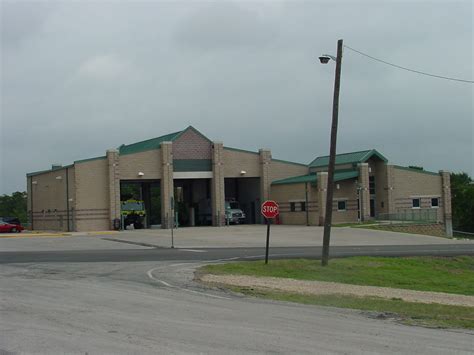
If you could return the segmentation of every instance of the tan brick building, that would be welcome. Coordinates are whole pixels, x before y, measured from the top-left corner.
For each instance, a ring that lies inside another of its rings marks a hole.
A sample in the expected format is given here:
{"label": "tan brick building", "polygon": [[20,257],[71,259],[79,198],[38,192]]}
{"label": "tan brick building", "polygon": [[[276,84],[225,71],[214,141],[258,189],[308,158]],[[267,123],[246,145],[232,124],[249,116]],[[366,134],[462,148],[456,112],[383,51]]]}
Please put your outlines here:
{"label": "tan brick building", "polygon": [[[445,225],[446,234],[452,237],[450,182],[450,175],[447,171],[429,172],[421,169],[390,165],[384,156],[374,149],[337,155],[334,180],[333,215],[333,223],[341,223],[371,220],[376,218],[380,220],[441,223]],[[324,225],[326,203],[328,156],[317,158],[308,165],[308,174],[272,181],[271,197],[280,204],[280,221],[284,224]]]}
{"label": "tan brick building", "polygon": [[[51,170],[27,174],[28,206],[30,221],[33,229],[72,231],[108,230],[114,228],[114,221],[121,219],[121,201],[131,197],[143,200],[146,208],[146,227],[157,226],[169,228],[175,217],[181,225],[196,225],[211,224],[219,227],[225,224],[225,200],[237,200],[246,216],[245,223],[261,223],[260,206],[263,201],[271,198],[278,202],[281,208],[279,223],[294,224],[321,225],[324,221],[327,184],[327,157],[318,157],[309,165],[274,159],[270,150],[264,149],[254,152],[224,146],[222,142],[213,142],[191,126],[185,130],[106,151],[104,156],[76,161],[69,166],[53,166]],[[336,168],[333,221],[337,223],[393,216],[398,213],[404,217],[426,215],[450,226],[449,174],[445,172],[434,173],[386,164],[388,160],[375,150],[365,151],[338,155]]]}

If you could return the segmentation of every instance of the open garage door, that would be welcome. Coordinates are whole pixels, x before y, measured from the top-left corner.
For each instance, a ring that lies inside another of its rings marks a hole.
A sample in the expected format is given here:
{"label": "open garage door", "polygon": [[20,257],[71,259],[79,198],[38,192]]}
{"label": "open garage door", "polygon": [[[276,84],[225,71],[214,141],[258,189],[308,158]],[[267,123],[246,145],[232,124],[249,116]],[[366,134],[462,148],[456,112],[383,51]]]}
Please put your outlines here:
{"label": "open garage door", "polygon": [[[143,206],[144,214],[142,217],[133,216],[127,219],[124,219],[124,224],[130,224],[136,219],[137,221],[135,227],[142,228],[146,228],[159,227],[161,224],[161,196],[160,181],[158,180],[137,181],[131,180],[122,180],[120,184],[121,207],[125,201],[136,201],[135,206],[132,204],[124,205],[131,209],[135,208],[140,209],[140,206]],[[130,214],[134,214],[131,210]]]}
{"label": "open garage door", "polygon": [[212,225],[212,213],[210,196],[211,192],[211,179],[203,178],[199,178],[195,179],[174,179],[175,212],[177,213],[177,219],[179,226],[197,226]]}
{"label": "open garage door", "polygon": [[249,224],[256,224],[261,223],[260,210],[260,178],[248,178],[245,177],[241,178],[224,178],[225,186],[225,195],[226,201],[237,201],[240,207],[245,214],[245,218],[244,223]]}

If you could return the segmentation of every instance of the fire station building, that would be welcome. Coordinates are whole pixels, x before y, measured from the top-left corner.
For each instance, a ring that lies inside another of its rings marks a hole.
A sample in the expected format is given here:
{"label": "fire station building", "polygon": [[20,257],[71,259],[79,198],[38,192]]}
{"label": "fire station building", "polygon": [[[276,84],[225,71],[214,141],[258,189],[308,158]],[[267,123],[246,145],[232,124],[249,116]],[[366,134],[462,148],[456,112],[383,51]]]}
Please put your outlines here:
{"label": "fire station building", "polygon": [[[274,159],[269,149],[261,149],[257,152],[227,147],[222,142],[212,141],[191,126],[181,131],[108,150],[104,156],[76,161],[68,166],[53,165],[51,169],[27,174],[28,208],[30,222],[33,230],[88,231],[108,230],[118,227],[117,221],[121,221],[121,201],[133,199],[142,201],[145,209],[145,227],[169,228],[174,220],[182,226],[195,226],[204,225],[223,226],[226,222],[226,201],[236,201],[245,215],[244,224],[261,224],[260,204],[267,199],[276,200],[281,210],[277,224],[323,225],[326,202],[328,156],[317,157],[309,165]],[[337,155],[336,162],[333,211],[333,223],[355,222],[362,220],[393,218],[393,216],[425,216],[445,225],[449,232],[451,224],[451,205],[449,172],[430,172],[420,169],[391,165],[381,153],[372,149]]]}

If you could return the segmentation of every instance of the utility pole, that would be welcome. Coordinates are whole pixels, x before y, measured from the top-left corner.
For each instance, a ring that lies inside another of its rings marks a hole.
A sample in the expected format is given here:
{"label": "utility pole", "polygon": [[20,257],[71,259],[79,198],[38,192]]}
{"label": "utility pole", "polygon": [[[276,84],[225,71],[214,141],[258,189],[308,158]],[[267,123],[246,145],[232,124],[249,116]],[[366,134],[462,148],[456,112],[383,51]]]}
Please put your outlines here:
{"label": "utility pole", "polygon": [[333,203],[334,181],[334,176],[336,152],[338,121],[339,97],[340,85],[343,44],[343,39],[338,39],[336,63],[333,105],[331,132],[330,149],[328,172],[328,181],[326,205],[326,213],[324,225],[322,260],[321,259],[322,266],[327,266],[329,258],[329,251]]}

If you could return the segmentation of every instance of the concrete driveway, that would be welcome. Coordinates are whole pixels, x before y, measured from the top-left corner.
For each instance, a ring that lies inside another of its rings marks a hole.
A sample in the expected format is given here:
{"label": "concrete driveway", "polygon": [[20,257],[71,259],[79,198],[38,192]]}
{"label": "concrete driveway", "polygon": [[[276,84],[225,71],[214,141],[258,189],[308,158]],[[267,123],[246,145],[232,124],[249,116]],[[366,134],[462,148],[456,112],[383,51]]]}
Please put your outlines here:
{"label": "concrete driveway", "polygon": [[[153,229],[141,230],[102,233],[74,233],[64,236],[46,237],[26,237],[0,238],[0,251],[83,250],[129,249],[133,248],[142,249],[150,246],[171,247],[171,230]],[[179,228],[174,230],[174,246],[182,248],[205,248],[264,247],[266,236],[266,225],[241,225],[218,228],[210,227]],[[337,227],[332,229],[331,238],[331,246],[400,245],[467,244],[474,243],[472,240],[459,240],[411,234],[371,230],[367,229],[344,227]],[[290,226],[272,225],[270,243],[271,247],[287,247],[322,246],[323,227]]]}
{"label": "concrete driveway", "polygon": [[[174,240],[175,246],[192,248],[233,247],[259,247],[265,245],[266,233],[266,225],[241,225],[218,228],[214,227],[207,227],[181,228],[174,230]],[[458,240],[420,235],[344,227],[332,228],[331,239],[331,245],[347,246],[360,245],[409,245],[469,243],[474,241]],[[271,246],[278,247],[321,246],[323,237],[323,227],[292,226],[274,225],[271,228]],[[146,230],[124,231],[106,237],[120,240],[147,243],[160,246],[169,247],[171,243],[171,230],[157,230]]]}

